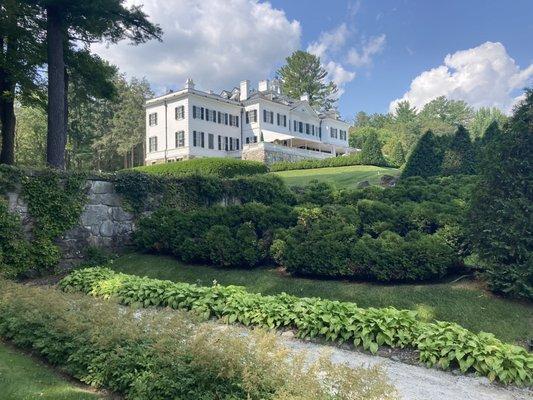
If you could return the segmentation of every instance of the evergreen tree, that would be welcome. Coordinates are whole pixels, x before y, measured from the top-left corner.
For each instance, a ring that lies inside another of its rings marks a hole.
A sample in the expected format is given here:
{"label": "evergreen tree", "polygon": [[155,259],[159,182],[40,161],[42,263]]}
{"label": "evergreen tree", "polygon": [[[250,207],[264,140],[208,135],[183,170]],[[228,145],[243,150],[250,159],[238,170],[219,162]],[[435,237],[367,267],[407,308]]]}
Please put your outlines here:
{"label": "evergreen tree", "polygon": [[402,178],[406,177],[417,176],[426,177],[439,175],[441,171],[442,157],[442,152],[440,142],[431,131],[427,131],[420,139],[415,146],[407,161],[401,176]]}
{"label": "evergreen tree", "polygon": [[457,130],[444,154],[442,165],[442,175],[471,174],[475,173],[476,159],[475,151],[468,132],[461,124]]}
{"label": "evergreen tree", "polygon": [[396,141],[393,146],[391,155],[390,157],[392,162],[395,166],[400,167],[405,163],[405,155],[403,147],[401,143],[402,142]]}
{"label": "evergreen tree", "polygon": [[472,244],[486,270],[489,286],[496,292],[516,297],[533,299],[533,235],[532,231],[533,197],[533,90],[529,89],[526,93],[526,99],[517,106],[511,119],[507,125],[504,134],[495,134],[482,149],[480,165],[479,179],[473,194],[468,217],[467,226]]}
{"label": "evergreen tree", "polygon": [[480,107],[475,113],[472,120],[468,126],[468,129],[470,133],[472,138],[476,139],[478,138],[482,138],[485,133],[490,125],[494,122],[498,123],[501,127],[507,121],[507,117],[502,111],[495,107],[491,108]]}
{"label": "evergreen tree", "polygon": [[381,144],[376,133],[370,133],[364,141],[360,155],[361,162],[367,165],[386,166],[387,164],[382,152],[381,148]]}
{"label": "evergreen tree", "polygon": [[126,7],[123,0],[96,0],[88,1],[66,0],[25,0],[29,3],[37,4],[42,10],[45,16],[48,72],[48,125],[47,148],[47,163],[53,167],[61,169],[65,168],[65,148],[67,140],[67,128],[68,120],[67,116],[68,100],[67,93],[69,77],[66,73],[66,61],[69,52],[84,45],[86,49],[92,43],[103,40],[115,42],[128,37],[135,44],[144,42],[153,38],[160,38],[161,30],[156,26],[149,22],[146,15],[139,6]]}
{"label": "evergreen tree", "polygon": [[328,110],[333,108],[336,100],[333,96],[337,93],[337,86],[332,82],[326,82],[327,72],[322,66],[319,57],[304,51],[298,50],[290,56],[286,58],[286,65],[280,68],[276,73],[281,80],[284,93],[291,97],[298,99],[303,95],[307,94],[309,98],[309,103],[314,107],[321,110]]}

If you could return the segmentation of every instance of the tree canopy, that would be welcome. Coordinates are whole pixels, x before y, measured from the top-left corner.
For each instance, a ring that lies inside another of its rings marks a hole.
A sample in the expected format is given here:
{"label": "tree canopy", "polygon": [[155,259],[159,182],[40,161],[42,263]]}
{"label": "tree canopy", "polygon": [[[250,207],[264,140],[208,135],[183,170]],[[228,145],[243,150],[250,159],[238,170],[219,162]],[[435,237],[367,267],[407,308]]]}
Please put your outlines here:
{"label": "tree canopy", "polygon": [[515,108],[514,114],[501,135],[496,131],[497,125],[493,125],[490,140],[482,147],[478,182],[473,192],[467,226],[470,232],[470,238],[485,270],[490,286],[494,291],[512,296],[533,299],[533,234],[532,230],[533,196],[533,90],[529,89],[526,93],[526,99]]}
{"label": "tree canopy", "polygon": [[308,95],[310,104],[315,108],[322,110],[327,110],[332,109],[336,101],[335,95],[338,90],[334,83],[326,79],[327,73],[321,64],[320,58],[305,51],[297,50],[290,56],[286,58],[286,64],[277,71],[277,75],[282,83],[283,92],[289,96],[298,99],[303,95]]}

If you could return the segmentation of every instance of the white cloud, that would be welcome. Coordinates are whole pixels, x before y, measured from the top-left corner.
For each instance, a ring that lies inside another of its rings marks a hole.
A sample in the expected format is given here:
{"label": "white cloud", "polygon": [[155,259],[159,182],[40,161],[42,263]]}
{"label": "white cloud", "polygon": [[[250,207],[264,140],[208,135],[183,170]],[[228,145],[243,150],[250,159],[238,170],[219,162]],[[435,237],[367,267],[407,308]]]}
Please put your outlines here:
{"label": "white cloud", "polygon": [[355,48],[351,48],[348,53],[347,60],[349,64],[359,67],[371,64],[373,56],[382,52],[384,48],[386,40],[386,35],[382,33],[382,35],[372,38],[365,43],[362,50],[358,52]]}
{"label": "white cloud", "polygon": [[337,97],[340,97],[344,92],[344,85],[355,78],[356,73],[348,70],[339,62],[333,60],[342,50],[351,34],[345,23],[343,23],[333,30],[322,32],[317,41],[313,42],[307,47],[307,51],[321,58],[321,62],[328,73],[328,79],[332,81],[337,85],[338,89]]}
{"label": "white cloud", "polygon": [[322,32],[318,40],[312,43],[308,46],[307,51],[321,58],[326,58],[329,54],[338,52],[346,42],[350,34],[350,32],[347,27],[345,23],[339,25],[339,27],[329,31]]}
{"label": "white cloud", "polygon": [[[300,46],[301,28],[297,20],[290,21],[282,10],[275,9],[270,3],[256,0],[204,0],[200,2],[193,0],[142,0],[143,9],[149,16],[151,21],[159,24],[164,31],[163,42],[152,41],[138,46],[132,46],[124,42],[107,47],[102,44],[93,45],[93,50],[131,76],[146,77],[156,89],[175,87],[181,88],[188,77],[192,77],[200,88],[218,90],[235,86],[243,79],[255,81],[269,77],[277,66],[289,55]],[[140,0],[130,0],[129,4],[140,4]]]}
{"label": "white cloud", "polygon": [[402,97],[391,102],[389,107],[392,112],[399,101],[407,100],[414,106],[419,108],[438,96],[445,96],[451,99],[466,101],[475,108],[486,106],[493,107],[498,107],[507,112],[518,99],[516,91],[533,82],[533,63],[522,70],[508,54],[504,46],[498,42],[487,42],[479,46],[466,50],[458,51],[445,57],[442,65],[422,73],[411,82],[410,89]]}

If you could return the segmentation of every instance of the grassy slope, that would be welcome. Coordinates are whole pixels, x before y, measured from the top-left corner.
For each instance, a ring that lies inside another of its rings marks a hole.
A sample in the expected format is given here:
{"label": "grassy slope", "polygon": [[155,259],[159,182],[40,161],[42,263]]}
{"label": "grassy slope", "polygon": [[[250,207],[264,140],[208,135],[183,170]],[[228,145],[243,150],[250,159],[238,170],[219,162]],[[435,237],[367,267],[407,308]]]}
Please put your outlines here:
{"label": "grassy slope", "polygon": [[379,285],[326,280],[315,280],[282,276],[277,271],[264,269],[246,270],[224,269],[206,266],[197,266],[185,265],[169,257],[138,254],[128,254],[114,261],[113,268],[122,272],[155,278],[209,285],[215,280],[222,285],[232,284],[245,286],[251,291],[266,294],[278,293],[283,291],[298,296],[312,296],[354,302],[363,307],[383,307],[392,306],[403,309],[421,309],[429,313],[436,319],[456,322],[475,332],[482,331],[491,332],[503,340],[511,342],[522,342],[528,338],[533,327],[533,308],[527,305],[493,297],[486,292],[469,283],[412,285]]}
{"label": "grassy slope", "polygon": [[328,182],[340,188],[356,188],[359,182],[367,180],[372,184],[377,184],[380,178],[383,174],[387,174],[395,176],[399,174],[399,170],[394,168],[387,168],[365,165],[355,165],[357,166],[335,167],[286,171],[272,172],[279,176],[289,185],[304,185],[315,179],[321,182]]}
{"label": "grassy slope", "polygon": [[46,366],[26,355],[17,352],[4,344],[0,341],[0,398],[3,400],[32,400],[36,399],[51,400],[93,400],[105,398],[97,394],[84,389],[65,380],[58,375]]}

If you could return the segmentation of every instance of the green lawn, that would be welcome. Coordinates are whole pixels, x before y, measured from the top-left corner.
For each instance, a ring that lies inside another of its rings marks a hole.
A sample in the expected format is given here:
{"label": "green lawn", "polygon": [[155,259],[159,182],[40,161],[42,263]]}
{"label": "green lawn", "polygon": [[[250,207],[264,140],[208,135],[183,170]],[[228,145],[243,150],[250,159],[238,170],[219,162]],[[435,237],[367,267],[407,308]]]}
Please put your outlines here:
{"label": "green lawn", "polygon": [[399,174],[399,170],[394,168],[387,168],[365,165],[355,165],[357,166],[336,167],[296,170],[272,172],[279,176],[290,186],[299,185],[306,185],[312,180],[317,180],[321,182],[327,182],[332,184],[339,188],[356,188],[360,182],[367,180],[372,184],[377,184],[383,174],[386,174],[395,176]]}
{"label": "green lawn", "polygon": [[0,341],[0,398],[3,400],[33,400],[37,399],[50,400],[93,400],[106,398],[96,393],[91,392],[66,380],[45,365],[24,354],[18,352],[14,350]]}
{"label": "green lawn", "polygon": [[523,343],[530,336],[533,329],[533,306],[493,297],[469,282],[416,285],[383,285],[327,280],[314,280],[284,276],[277,271],[268,269],[238,270],[196,265],[186,265],[170,257],[134,253],[125,255],[113,262],[112,267],[118,271],[161,279],[209,285],[215,280],[222,285],[232,284],[245,286],[251,291],[266,294],[285,292],[299,296],[312,296],[354,302],[363,307],[381,307],[392,306],[403,309],[416,309],[421,310],[437,319],[456,322],[476,332],[481,331],[492,332],[504,341]]}

